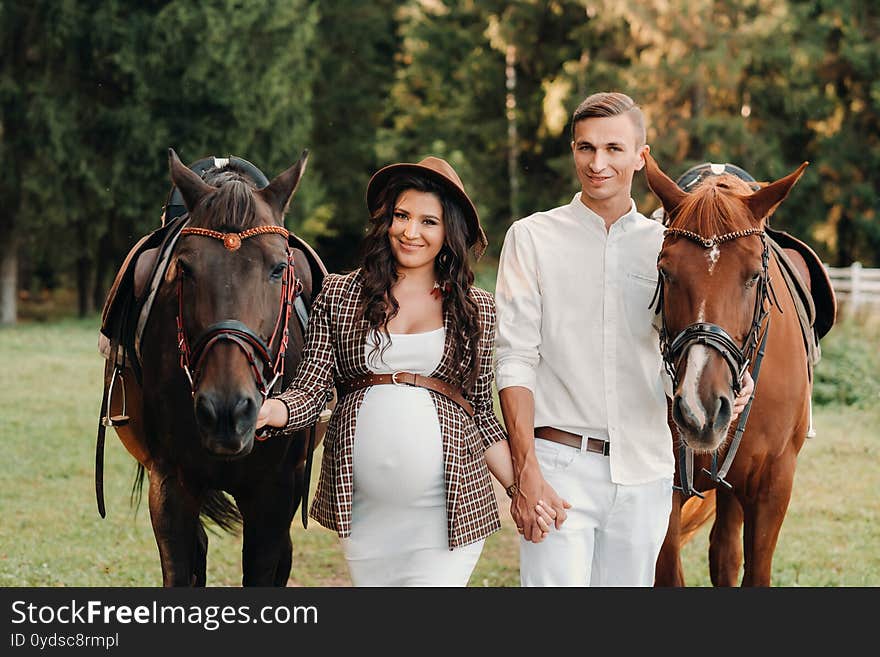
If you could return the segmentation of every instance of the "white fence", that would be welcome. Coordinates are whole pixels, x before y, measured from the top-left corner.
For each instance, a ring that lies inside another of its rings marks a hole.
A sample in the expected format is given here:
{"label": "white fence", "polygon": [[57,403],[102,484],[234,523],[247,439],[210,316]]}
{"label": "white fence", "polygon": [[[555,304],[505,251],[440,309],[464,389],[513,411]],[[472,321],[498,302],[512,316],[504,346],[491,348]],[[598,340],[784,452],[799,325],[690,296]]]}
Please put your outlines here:
{"label": "white fence", "polygon": [[863,268],[860,262],[855,262],[850,267],[840,268],[825,266],[842,312],[849,315],[853,315],[860,311],[880,312],[880,269]]}

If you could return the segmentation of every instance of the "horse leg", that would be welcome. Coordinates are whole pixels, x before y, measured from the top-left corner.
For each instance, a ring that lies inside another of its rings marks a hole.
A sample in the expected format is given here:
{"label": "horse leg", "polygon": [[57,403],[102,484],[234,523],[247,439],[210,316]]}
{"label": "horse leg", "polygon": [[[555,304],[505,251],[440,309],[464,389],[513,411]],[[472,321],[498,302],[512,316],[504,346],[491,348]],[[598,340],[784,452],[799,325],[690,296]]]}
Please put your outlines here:
{"label": "horse leg", "polygon": [[286,586],[292,566],[292,542],[290,536],[290,527],[296,507],[293,486],[284,486],[273,486],[249,495],[236,498],[243,520],[242,566],[243,570],[242,586]]}
{"label": "horse leg", "polygon": [[710,578],[713,586],[733,586],[737,584],[740,567],[743,559],[742,546],[740,535],[743,524],[743,508],[732,492],[723,490],[719,487],[716,491],[716,518],[711,529],[709,539],[709,560]]}
{"label": "horse leg", "polygon": [[680,555],[680,525],[682,501],[680,492],[673,491],[673,499],[667,532],[656,563],[654,587],[671,586],[681,587],[685,585]]}
{"label": "horse leg", "polygon": [[746,509],[744,532],[745,564],[742,586],[771,586],[772,560],[780,531],[790,500],[794,478],[796,454],[792,448],[774,462],[768,473],[759,484],[761,488],[757,497]]}
{"label": "horse leg", "polygon": [[[204,585],[207,538],[199,519],[199,502],[184,487],[176,474],[165,472],[156,462],[150,471],[149,504],[151,521],[160,556],[164,587]],[[203,537],[200,545],[200,530]]]}

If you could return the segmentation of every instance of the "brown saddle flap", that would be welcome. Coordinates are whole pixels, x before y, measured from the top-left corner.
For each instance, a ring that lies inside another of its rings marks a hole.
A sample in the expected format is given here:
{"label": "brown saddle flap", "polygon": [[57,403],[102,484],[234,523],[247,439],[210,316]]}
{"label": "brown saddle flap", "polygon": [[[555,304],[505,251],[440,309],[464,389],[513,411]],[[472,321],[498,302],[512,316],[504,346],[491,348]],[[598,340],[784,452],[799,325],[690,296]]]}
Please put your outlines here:
{"label": "brown saddle flap", "polygon": [[128,303],[142,295],[156,262],[160,247],[168,234],[180,226],[182,222],[175,222],[159,228],[144,236],[134,245],[125,258],[117,273],[106,298],[102,312],[101,333],[112,339],[123,319]]}
{"label": "brown saddle flap", "polygon": [[818,340],[829,332],[836,320],[837,308],[837,303],[835,294],[827,272],[820,258],[809,246],[788,233],[768,228],[766,232],[779,246],[785,249],[793,249],[802,256],[807,266],[810,276],[808,283],[809,291],[815,309],[814,328]]}
{"label": "brown saddle flap", "polygon": [[124,298],[126,294],[131,292],[133,285],[133,271],[139,255],[148,248],[144,245],[151,239],[151,233],[142,237],[131,249],[123,261],[108,292],[102,311],[101,326],[100,331],[109,338],[113,335],[112,325],[119,314],[121,302],[117,300]]}

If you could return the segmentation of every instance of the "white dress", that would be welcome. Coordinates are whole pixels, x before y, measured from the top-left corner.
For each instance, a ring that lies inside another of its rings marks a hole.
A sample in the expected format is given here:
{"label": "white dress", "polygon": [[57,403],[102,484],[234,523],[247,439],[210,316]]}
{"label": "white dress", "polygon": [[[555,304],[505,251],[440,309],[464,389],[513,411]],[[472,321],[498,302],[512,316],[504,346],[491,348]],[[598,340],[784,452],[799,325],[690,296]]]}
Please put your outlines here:
{"label": "white dress", "polygon": [[[342,541],[353,584],[357,586],[466,586],[484,544],[484,539],[451,551],[448,547],[446,503],[441,429],[432,397],[426,389],[408,386],[376,385],[367,390],[358,413],[353,450],[353,498],[351,535]],[[373,351],[375,344],[369,336],[365,345],[368,366],[374,374],[406,370],[428,376],[437,368],[444,350],[445,332],[442,327],[433,331],[414,334],[391,334],[391,344],[383,354]],[[380,333],[381,346],[387,344],[387,338]]]}

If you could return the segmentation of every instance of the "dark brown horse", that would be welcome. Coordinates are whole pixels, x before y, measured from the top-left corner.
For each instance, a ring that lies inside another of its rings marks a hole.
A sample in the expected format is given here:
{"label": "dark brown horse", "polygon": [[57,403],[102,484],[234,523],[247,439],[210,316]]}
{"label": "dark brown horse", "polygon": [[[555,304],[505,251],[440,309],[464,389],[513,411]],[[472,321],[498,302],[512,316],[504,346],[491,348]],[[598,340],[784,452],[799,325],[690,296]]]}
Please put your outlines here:
{"label": "dark brown horse", "polygon": [[[709,565],[713,586],[735,585],[743,565],[742,585],[770,586],[772,558],[791,495],[797,457],[809,429],[810,367],[792,296],[783,282],[779,263],[769,248],[764,224],[804,171],[806,163],[795,172],[756,191],[734,175],[724,174],[707,178],[689,193],[679,188],[648,155],[646,173],[651,190],[659,197],[669,218],[659,259],[658,309],[662,316],[661,347],[675,386],[671,410],[681,444],[676,446],[676,480],[682,484],[676,492],[668,532],[656,568],[657,585],[684,585],[679,551],[683,540],[682,505],[692,493],[707,495],[696,515],[707,521],[714,498],[715,521],[710,534]],[[731,422],[733,402],[747,367],[756,381],[753,401],[737,422]]]}
{"label": "dark brown horse", "polygon": [[[168,151],[171,178],[187,209],[164,269],[159,268],[155,296],[140,338],[137,365],[123,371],[127,419],[115,422],[118,436],[140,463],[149,478],[149,508],[165,586],[205,585],[208,538],[200,516],[205,515],[226,531],[243,530],[242,585],[285,586],[292,566],[291,521],[301,501],[307,476],[308,432],[263,442],[254,436],[257,413],[267,394],[290,381],[301,358],[305,333],[294,306],[309,307],[322,277],[313,252],[284,228],[284,214],[304,171],[308,154],[261,189],[247,170],[232,164],[206,171],[203,178],[181,163],[173,150]],[[123,395],[113,393],[108,416],[122,415]]]}

